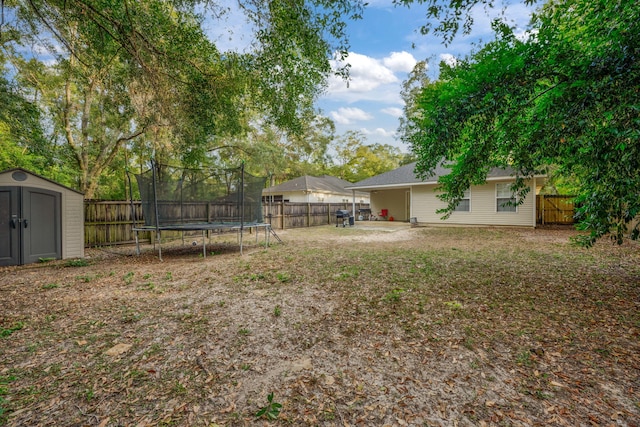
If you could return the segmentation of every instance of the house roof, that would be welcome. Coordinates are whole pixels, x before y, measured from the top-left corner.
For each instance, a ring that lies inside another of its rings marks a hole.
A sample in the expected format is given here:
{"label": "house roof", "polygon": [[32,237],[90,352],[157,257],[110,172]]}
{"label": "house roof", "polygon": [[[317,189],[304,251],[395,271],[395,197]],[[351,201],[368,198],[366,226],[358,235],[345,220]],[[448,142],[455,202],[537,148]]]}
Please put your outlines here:
{"label": "house roof", "polygon": [[[446,175],[450,172],[449,168],[443,167],[441,163],[437,165],[432,174],[424,180],[418,177],[415,172],[416,161],[388,172],[354,183],[346,188],[364,190],[383,187],[406,187],[417,184],[436,184],[440,176]],[[492,168],[487,175],[487,179],[505,178],[515,176],[515,171],[510,168]]]}
{"label": "house roof", "polygon": [[326,193],[350,195],[352,194],[352,189],[345,187],[353,185],[350,182],[339,178],[327,175],[321,177],[307,176],[299,177],[272,187],[267,188],[263,190],[263,194],[303,191],[308,192],[322,192]]}

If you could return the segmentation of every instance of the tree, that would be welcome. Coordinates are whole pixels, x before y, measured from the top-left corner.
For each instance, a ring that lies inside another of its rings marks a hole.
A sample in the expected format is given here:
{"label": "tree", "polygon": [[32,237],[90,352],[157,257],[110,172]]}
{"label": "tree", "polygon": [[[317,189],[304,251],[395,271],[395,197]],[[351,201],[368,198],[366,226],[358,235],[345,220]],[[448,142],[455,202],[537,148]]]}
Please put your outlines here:
{"label": "tree", "polygon": [[0,171],[13,167],[22,167],[37,173],[41,173],[46,161],[41,148],[46,144],[40,122],[40,112],[34,104],[29,102],[4,78],[0,76],[0,105],[4,106],[0,110],[0,144],[3,148],[0,152]]}
{"label": "tree", "polygon": [[[595,2],[576,0],[548,2],[534,18],[531,37],[525,41],[518,40],[507,26],[497,22],[493,24],[498,38],[453,66],[442,65],[439,80],[425,86],[417,100],[422,114],[409,119],[420,131],[407,135],[418,158],[418,172],[425,175],[443,158],[451,163],[451,173],[440,181],[444,199],[449,205],[442,213],[448,214],[454,209],[466,188],[483,181],[489,168],[496,166],[510,166],[518,172],[518,179],[513,189],[522,197],[527,194],[524,178],[554,165],[563,176],[576,178],[579,187],[577,215],[580,229],[590,232],[578,240],[588,246],[607,234],[618,243],[622,243],[630,222],[640,214],[640,60],[640,11],[629,2]],[[640,231],[637,225],[631,232],[631,238],[638,238]]]}
{"label": "tree", "polygon": [[[419,28],[421,34],[433,33],[442,37],[444,43],[447,44],[451,43],[459,33],[466,34],[470,33],[474,24],[474,8],[482,6],[488,16],[490,10],[495,8],[496,4],[493,0],[451,0],[447,2],[439,0],[393,0],[394,5],[410,6],[415,3],[423,4],[427,6],[426,11],[426,23]],[[501,25],[506,24],[506,17],[502,15],[492,17],[493,23]],[[532,5],[538,3],[540,0],[524,0],[525,5]]]}
{"label": "tree", "polygon": [[400,122],[398,132],[402,141],[410,145],[412,141],[416,138],[416,134],[422,131],[419,125],[421,112],[419,105],[417,103],[422,89],[427,86],[430,82],[427,72],[428,68],[428,61],[418,61],[407,78],[403,83],[400,95],[404,102],[403,113],[399,120]]}
{"label": "tree", "polygon": [[368,145],[364,143],[365,138],[361,133],[353,131],[349,131],[334,142],[334,149],[336,156],[337,163],[333,169],[333,173],[341,178],[351,182],[355,182],[392,170],[396,168],[405,162],[405,157],[401,152],[399,148],[386,144],[380,144],[376,143]]}
{"label": "tree", "polygon": [[[220,52],[205,35],[202,26],[207,12],[214,21],[225,12],[218,2],[191,0],[170,1],[160,0],[15,0],[2,3],[17,17],[8,30],[22,38],[0,39],[0,48],[7,51],[18,43],[43,45],[54,59],[54,66],[48,69],[48,83],[54,83],[56,76],[60,78],[58,87],[51,90],[47,107],[65,138],[68,150],[78,164],[80,188],[90,197],[95,193],[97,184],[125,142],[142,150],[165,155],[191,167],[204,160],[212,142],[220,141],[219,135],[242,136],[247,130],[244,114],[247,109],[260,111],[262,123],[271,124],[291,135],[302,135],[307,116],[313,113],[313,103],[322,90],[330,69],[329,60],[337,50],[343,56],[348,49],[343,19],[358,18],[363,6],[362,0],[285,0],[242,0],[238,4],[254,25],[255,41],[248,53]],[[157,134],[170,135],[171,141],[152,139]],[[29,80],[35,94],[44,79],[38,82]],[[153,144],[153,150],[141,148],[142,142]]]}

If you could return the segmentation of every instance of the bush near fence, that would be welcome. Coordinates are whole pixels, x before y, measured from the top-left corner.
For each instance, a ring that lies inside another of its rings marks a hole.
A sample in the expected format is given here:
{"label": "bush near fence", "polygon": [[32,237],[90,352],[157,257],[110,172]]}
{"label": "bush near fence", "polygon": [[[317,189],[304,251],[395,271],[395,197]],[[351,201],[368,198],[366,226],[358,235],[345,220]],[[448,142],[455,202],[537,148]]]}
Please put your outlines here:
{"label": "bush near fence", "polygon": [[[141,201],[104,201],[86,200],[85,205],[85,247],[104,246],[131,243],[135,241],[134,218],[131,211],[135,212],[135,223],[141,226],[144,222]],[[352,203],[299,203],[280,202],[271,204],[263,204],[263,213],[264,221],[271,224],[274,229],[297,228],[335,224],[336,220],[335,212],[339,209],[352,210]],[[152,232],[139,232],[139,238],[141,242],[149,242],[154,237]],[[356,217],[358,209],[368,209],[370,204],[356,203]],[[204,203],[203,208],[207,213],[207,218],[211,215],[210,211],[211,207]]]}

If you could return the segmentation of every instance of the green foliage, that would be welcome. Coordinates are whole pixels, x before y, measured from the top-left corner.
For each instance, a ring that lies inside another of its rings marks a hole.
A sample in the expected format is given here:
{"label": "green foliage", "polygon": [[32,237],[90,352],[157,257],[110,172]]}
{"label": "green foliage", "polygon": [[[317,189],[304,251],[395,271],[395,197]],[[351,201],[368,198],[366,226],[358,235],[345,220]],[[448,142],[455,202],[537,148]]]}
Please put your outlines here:
{"label": "green foliage", "polygon": [[386,294],[383,298],[386,302],[396,303],[400,301],[402,295],[405,291],[404,289],[400,288],[394,288]]}
{"label": "green foliage", "polygon": [[533,365],[532,364],[531,354],[529,350],[524,350],[516,355],[516,362],[517,364],[529,367]]}
{"label": "green foliage", "polygon": [[[0,170],[5,170],[10,168],[19,167],[45,175],[47,163],[45,149],[46,143],[40,123],[40,112],[37,105],[27,100],[16,86],[11,84],[4,77],[0,76],[0,119],[0,145],[2,149],[0,153]],[[4,75],[4,64],[0,62],[0,70]],[[0,56],[0,60],[4,57]]]}
{"label": "green foliage", "polygon": [[[474,22],[474,18],[477,19],[477,12],[481,6],[486,10],[495,7],[497,4],[490,0],[472,0],[443,2],[439,0],[393,0],[393,5],[401,5],[408,6],[415,3],[426,5],[426,23],[420,29],[420,34],[427,34],[432,33],[442,38],[445,44],[450,44],[458,34],[469,34],[473,28]],[[505,15],[491,18],[494,25],[506,26],[507,19]],[[537,3],[539,0],[524,0],[524,4],[531,5]]]}
{"label": "green foliage", "polygon": [[[329,59],[338,51],[343,57],[348,49],[345,20],[360,18],[364,5],[361,0],[317,1],[295,3],[277,0],[240,1],[239,10],[245,14],[255,32],[254,43],[248,53],[220,52],[207,36],[203,24],[207,18],[215,24],[225,19],[224,7],[216,2],[147,0],[136,2],[105,0],[70,1],[62,0],[20,0],[3,5],[13,19],[3,27],[0,54],[10,56],[16,71],[15,81],[37,100],[37,104],[26,103],[22,96],[0,87],[0,97],[10,120],[0,116],[0,138],[10,148],[0,153],[0,165],[28,167],[38,172],[50,164],[70,173],[68,181],[85,193],[86,198],[124,196],[123,171],[132,161],[142,167],[151,156],[195,167],[206,161],[237,160],[209,154],[244,136],[254,123],[275,127],[282,135],[290,137],[301,152],[319,162],[323,160],[329,138],[311,138],[306,129],[317,120],[313,104],[323,89],[331,69]],[[49,144],[39,126],[39,113],[48,121]],[[254,151],[254,138],[235,146],[237,152],[248,148]],[[23,54],[31,44],[41,48],[37,55]],[[134,154],[128,158],[124,156],[123,147]],[[31,156],[30,150],[43,146]],[[55,60],[44,63],[41,58]]]}
{"label": "green foliage", "polygon": [[332,169],[332,174],[348,181],[355,182],[392,170],[407,162],[407,160],[397,147],[377,143],[366,145],[364,135],[358,132],[349,131],[344,135],[336,140],[333,145],[336,153],[336,164]]}
{"label": "green foliage", "polygon": [[126,273],[123,277],[123,282],[124,280],[125,284],[129,285],[133,282],[133,278],[135,273],[131,271],[131,272]]}
{"label": "green foliage", "polygon": [[282,283],[287,283],[291,281],[291,277],[290,277],[289,273],[285,272],[277,272],[276,275],[277,280]]}
{"label": "green foliage", "polygon": [[277,402],[274,402],[274,394],[272,391],[267,397],[267,404],[258,411],[255,415],[256,418],[265,418],[269,420],[276,420],[278,417],[282,408],[281,404]]}
{"label": "green foliage", "polygon": [[[442,64],[439,80],[425,85],[418,98],[419,114],[409,118],[413,132],[405,134],[418,158],[418,171],[425,176],[444,158],[450,164],[451,173],[440,181],[447,207],[443,212],[447,215],[453,211],[468,186],[483,183],[490,167],[512,167],[518,175],[514,188],[522,201],[530,189],[523,178],[555,168],[558,175],[575,184],[579,228],[589,233],[578,240],[587,247],[606,234],[619,244],[629,232],[628,224],[640,214],[640,91],[640,63],[636,60],[640,47],[640,11],[629,2],[591,2],[582,0],[574,2],[549,2],[537,14],[533,24],[533,36],[522,42],[505,25],[493,24],[498,38],[453,66]],[[629,234],[636,239],[640,231],[637,227]],[[602,22],[607,22],[607,30],[603,31]]]}
{"label": "green foliage", "polygon": [[87,259],[83,258],[77,258],[75,259],[70,259],[65,262],[65,267],[85,267],[90,265],[90,263]]}
{"label": "green foliage", "polygon": [[452,310],[459,310],[463,308],[462,304],[456,301],[446,301],[444,304],[446,307]]}
{"label": "green foliage", "polygon": [[4,328],[0,329],[0,337],[4,338],[9,336],[15,332],[16,331],[20,330],[24,327],[24,323],[20,321],[18,322],[17,322],[13,325],[7,328]]}
{"label": "green foliage", "polygon": [[4,376],[0,376],[0,425],[4,425],[6,423],[7,419],[8,412],[4,404],[8,401],[4,398],[9,394],[9,388],[8,390],[9,383],[14,381],[17,379],[13,376],[6,376],[2,375]]}

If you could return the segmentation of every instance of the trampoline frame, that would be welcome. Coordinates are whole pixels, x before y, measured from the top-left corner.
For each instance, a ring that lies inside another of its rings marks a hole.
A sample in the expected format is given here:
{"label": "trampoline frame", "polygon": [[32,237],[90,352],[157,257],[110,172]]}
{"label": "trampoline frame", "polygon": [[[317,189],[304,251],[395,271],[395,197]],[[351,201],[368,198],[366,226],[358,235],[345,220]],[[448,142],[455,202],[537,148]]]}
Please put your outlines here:
{"label": "trampoline frame", "polygon": [[269,244],[270,224],[266,223],[250,223],[246,224],[236,223],[188,223],[184,224],[178,224],[159,226],[135,226],[131,229],[136,232],[136,253],[140,256],[140,251],[138,233],[143,232],[155,231],[158,243],[158,256],[162,262],[162,231],[202,231],[203,258],[206,258],[206,231],[216,231],[235,230],[237,233],[238,242],[240,249],[240,254],[243,255],[243,239],[244,229],[255,230],[257,245],[259,236],[258,231],[263,227],[265,235],[265,243],[268,248]]}

